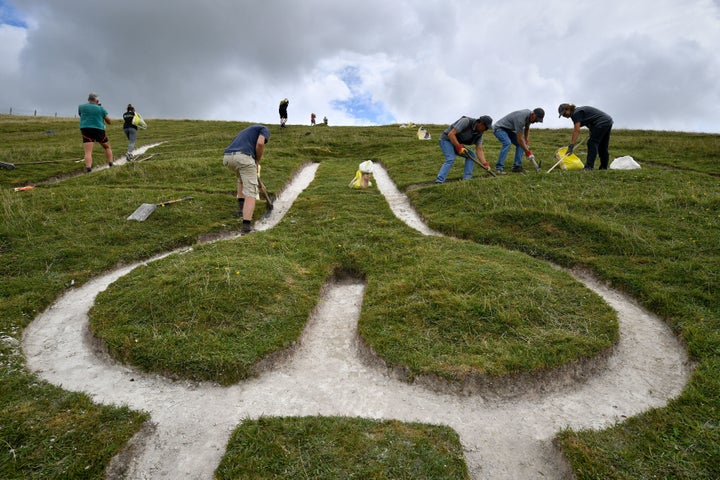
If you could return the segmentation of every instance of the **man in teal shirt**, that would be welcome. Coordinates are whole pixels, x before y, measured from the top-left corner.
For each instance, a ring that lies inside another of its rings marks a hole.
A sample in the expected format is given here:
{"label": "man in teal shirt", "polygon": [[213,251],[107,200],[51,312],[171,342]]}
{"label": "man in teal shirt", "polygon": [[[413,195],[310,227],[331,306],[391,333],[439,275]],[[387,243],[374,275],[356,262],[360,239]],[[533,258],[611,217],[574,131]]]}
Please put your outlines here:
{"label": "man in teal shirt", "polygon": [[98,96],[94,93],[90,93],[88,97],[88,103],[79,105],[78,109],[78,113],[80,117],[80,128],[83,141],[85,167],[87,172],[92,171],[92,155],[93,147],[95,142],[99,143],[104,149],[108,165],[113,167],[113,155],[105,129],[105,124],[110,124],[112,123],[107,111],[101,106]]}

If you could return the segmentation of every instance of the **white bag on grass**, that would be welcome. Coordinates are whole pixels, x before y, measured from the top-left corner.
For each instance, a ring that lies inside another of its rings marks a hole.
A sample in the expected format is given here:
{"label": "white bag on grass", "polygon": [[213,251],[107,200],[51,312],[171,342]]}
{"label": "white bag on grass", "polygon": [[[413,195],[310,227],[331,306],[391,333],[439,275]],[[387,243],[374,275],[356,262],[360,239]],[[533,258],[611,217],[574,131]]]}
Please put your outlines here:
{"label": "white bag on grass", "polygon": [[626,170],[639,169],[642,167],[630,156],[624,156],[622,157],[615,158],[609,167],[611,169],[622,170]]}

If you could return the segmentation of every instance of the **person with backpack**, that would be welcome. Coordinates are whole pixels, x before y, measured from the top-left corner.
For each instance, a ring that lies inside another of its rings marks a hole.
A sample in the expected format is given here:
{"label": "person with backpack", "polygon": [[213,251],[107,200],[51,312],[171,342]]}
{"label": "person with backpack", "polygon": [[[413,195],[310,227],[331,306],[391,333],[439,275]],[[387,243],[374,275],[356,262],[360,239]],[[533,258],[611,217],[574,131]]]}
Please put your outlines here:
{"label": "person with backpack", "polygon": [[467,156],[467,150],[466,145],[475,145],[476,155],[480,162],[488,170],[489,165],[485,158],[482,142],[484,132],[492,128],[492,117],[484,115],[476,119],[464,116],[446,128],[440,137],[439,145],[445,160],[436,177],[435,183],[440,184],[444,183],[454,163],[456,156],[465,156],[463,180],[472,178],[475,162]]}
{"label": "person with backpack", "polygon": [[533,110],[525,109],[512,112],[508,114],[495,123],[493,130],[495,136],[501,144],[501,148],[498,160],[496,164],[496,174],[504,174],[504,163],[512,144],[516,147],[513,164],[512,172],[519,173],[525,172],[522,165],[523,153],[537,166],[534,155],[529,147],[529,142],[528,138],[530,125],[537,122],[543,123],[545,113],[542,108],[536,108]]}
{"label": "person with backpack", "polygon": [[574,128],[570,143],[567,149],[567,155],[572,154],[575,145],[579,136],[579,131],[581,127],[586,126],[590,130],[590,135],[587,141],[587,158],[584,169],[586,171],[593,171],[595,160],[598,155],[600,156],[600,164],[599,169],[603,170],[608,168],[609,162],[609,141],[613,123],[613,119],[608,114],[590,106],[582,106],[578,107],[573,104],[563,103],[558,106],[559,117],[570,118],[574,124]]}

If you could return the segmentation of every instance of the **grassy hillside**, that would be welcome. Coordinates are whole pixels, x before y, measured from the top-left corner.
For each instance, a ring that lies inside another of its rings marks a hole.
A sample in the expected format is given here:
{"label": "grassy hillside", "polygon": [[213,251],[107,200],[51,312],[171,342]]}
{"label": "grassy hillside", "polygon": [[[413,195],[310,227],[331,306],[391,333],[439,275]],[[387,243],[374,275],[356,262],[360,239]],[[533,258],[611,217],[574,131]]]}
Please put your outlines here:
{"label": "grassy hillside", "polygon": [[[171,258],[132,273],[100,297],[92,313],[93,327],[117,356],[142,368],[182,377],[231,383],[251,375],[252,365],[269,352],[286,347],[300,332],[323,281],[337,273],[358,275],[368,283],[359,332],[392,365],[407,367],[414,375],[433,374],[455,382],[471,374],[496,375],[543,371],[603,352],[616,339],[617,327],[614,315],[599,299],[541,261],[585,266],[665,319],[685,343],[697,367],[686,392],[666,408],[657,409],[602,432],[563,432],[559,439],[579,478],[720,478],[720,306],[720,247],[720,135],[615,130],[611,142],[612,156],[631,155],[645,167],[633,172],[559,172],[488,178],[478,168],[475,180],[415,188],[432,182],[442,161],[436,141],[444,125],[426,125],[434,141],[417,141],[414,130],[394,126],[363,128],[293,126],[283,130],[273,127],[262,173],[269,190],[278,191],[303,162],[320,162],[317,178],[277,228],[236,241],[202,246],[181,261]],[[17,343],[26,325],[70,285],[78,285],[120,263],[126,263],[195,242],[203,234],[237,230],[233,179],[220,162],[222,149],[244,125],[234,122],[148,120],[149,129],[140,133],[138,145],[162,142],[149,160],[80,176],[82,151],[76,120],[0,116],[0,161],[16,163],[16,170],[0,170],[0,271],[0,478],[101,478],[104,466],[146,418],[126,409],[93,405],[86,397],[49,386],[27,372]],[[432,228],[458,238],[425,239],[396,220],[377,191],[356,192],[345,188],[359,162],[369,159],[382,162],[401,191],[410,188],[409,197]],[[556,148],[567,144],[571,130],[532,130],[532,145],[547,170]],[[153,214],[152,223],[124,220],[139,204],[189,196],[196,199]],[[243,252],[255,294],[237,299],[237,249]],[[117,157],[126,146],[119,124],[107,131]],[[500,146],[490,134],[484,144],[492,165]],[[37,185],[33,191],[13,192],[12,186]],[[362,430],[379,427],[359,422],[350,427]],[[193,342],[177,342],[179,328]],[[264,203],[258,202],[256,218],[264,214]],[[101,164],[102,153],[96,148],[95,165]],[[449,179],[461,176],[457,163]],[[229,318],[243,320],[227,329]],[[392,421],[381,428],[398,430]],[[180,326],[176,318],[191,319]]]}

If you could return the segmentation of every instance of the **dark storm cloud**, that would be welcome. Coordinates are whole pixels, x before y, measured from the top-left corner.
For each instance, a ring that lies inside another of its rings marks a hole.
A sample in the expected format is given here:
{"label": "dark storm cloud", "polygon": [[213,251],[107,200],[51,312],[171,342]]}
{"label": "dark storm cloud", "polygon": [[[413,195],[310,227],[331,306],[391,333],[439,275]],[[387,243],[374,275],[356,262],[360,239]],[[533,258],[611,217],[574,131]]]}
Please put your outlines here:
{"label": "dark storm cloud", "polygon": [[[561,101],[595,104],[611,113],[620,127],[720,131],[720,125],[710,106],[719,99],[711,84],[720,72],[716,49],[720,41],[719,0],[648,0],[590,3],[565,0],[491,2],[426,0],[422,2],[374,0],[336,2],[327,0],[249,2],[230,0],[201,3],[184,0],[93,2],[86,0],[17,0],[0,8],[13,13],[13,23],[0,24],[0,59],[5,67],[0,73],[0,108],[72,115],[90,91],[98,92],[113,115],[119,116],[130,101],[147,117],[277,121],[277,101],[290,97],[289,123],[308,123],[310,112],[329,116],[332,124],[364,124],[388,121],[438,123],[452,122],[460,115],[489,114],[498,118],[512,110],[540,106],[553,111]],[[562,120],[547,118],[544,127],[568,127]]]}

